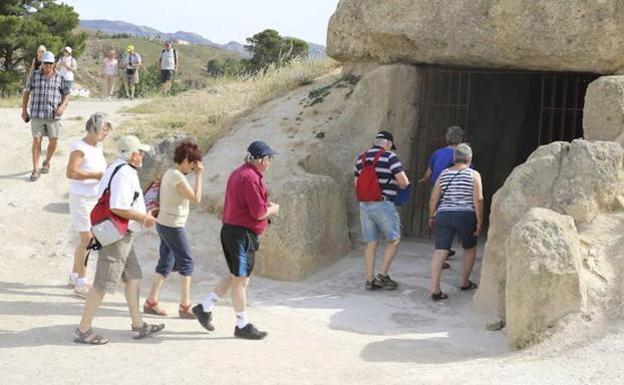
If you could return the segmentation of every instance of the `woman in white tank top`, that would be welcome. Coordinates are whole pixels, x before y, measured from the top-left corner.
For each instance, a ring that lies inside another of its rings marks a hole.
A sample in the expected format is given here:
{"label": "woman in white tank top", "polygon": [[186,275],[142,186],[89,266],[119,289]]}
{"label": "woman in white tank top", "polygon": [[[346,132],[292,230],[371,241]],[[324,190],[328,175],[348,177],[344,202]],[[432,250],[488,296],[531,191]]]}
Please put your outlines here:
{"label": "woman in white tank top", "polygon": [[112,128],[110,124],[101,113],[94,113],[86,123],[86,136],[72,145],[66,172],[66,176],[70,179],[69,203],[73,229],[79,233],[79,240],[74,253],[74,262],[72,271],[69,278],[69,285],[74,287],[74,291],[77,295],[86,296],[90,287],[86,280],[86,272],[85,261],[87,254],[87,249],[92,237],[91,231],[90,214],[98,199],[98,193],[99,181],[106,170],[107,165],[103,153],[102,142]]}

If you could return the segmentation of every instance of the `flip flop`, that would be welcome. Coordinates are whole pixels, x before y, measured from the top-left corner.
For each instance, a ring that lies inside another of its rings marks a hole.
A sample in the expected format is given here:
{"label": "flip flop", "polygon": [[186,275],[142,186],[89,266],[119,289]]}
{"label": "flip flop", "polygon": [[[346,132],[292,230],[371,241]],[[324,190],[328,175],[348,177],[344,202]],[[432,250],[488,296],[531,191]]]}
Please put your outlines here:
{"label": "flip flop", "polygon": [[49,171],[50,166],[49,162],[44,161],[40,170],[41,174],[47,174]]}
{"label": "flip flop", "polygon": [[440,291],[439,293],[432,293],[431,295],[431,299],[435,301],[437,301],[444,300],[448,298],[448,295],[445,293]]}
{"label": "flip flop", "polygon": [[448,263],[444,262],[442,265],[442,269],[446,269],[450,268],[450,265]]}
{"label": "flip flop", "polygon": [[39,172],[35,171],[33,171],[29,179],[30,182],[34,182],[38,180],[40,177],[41,176]]}

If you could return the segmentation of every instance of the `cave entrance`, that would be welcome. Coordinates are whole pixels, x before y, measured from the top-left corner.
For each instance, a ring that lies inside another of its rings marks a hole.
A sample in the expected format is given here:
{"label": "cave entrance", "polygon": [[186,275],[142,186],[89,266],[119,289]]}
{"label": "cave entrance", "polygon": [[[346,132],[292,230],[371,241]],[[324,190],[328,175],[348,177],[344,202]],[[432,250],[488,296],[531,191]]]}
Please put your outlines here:
{"label": "cave entrance", "polygon": [[[484,186],[486,228],[489,215],[492,196],[502,185],[507,177],[516,166],[524,162],[538,146],[559,140],[570,141],[583,136],[582,117],[585,95],[588,84],[599,76],[595,74],[519,71],[504,71],[473,69],[423,68],[419,106],[419,119],[413,143],[413,158],[410,166],[419,178],[428,167],[428,160],[435,149],[446,146],[445,133],[448,126],[459,125],[466,131],[466,142],[471,144],[474,154],[473,160],[474,166],[482,175]],[[416,187],[412,203],[403,213],[404,236],[430,239],[431,233],[428,227],[428,201],[430,189],[429,184],[421,184]]]}

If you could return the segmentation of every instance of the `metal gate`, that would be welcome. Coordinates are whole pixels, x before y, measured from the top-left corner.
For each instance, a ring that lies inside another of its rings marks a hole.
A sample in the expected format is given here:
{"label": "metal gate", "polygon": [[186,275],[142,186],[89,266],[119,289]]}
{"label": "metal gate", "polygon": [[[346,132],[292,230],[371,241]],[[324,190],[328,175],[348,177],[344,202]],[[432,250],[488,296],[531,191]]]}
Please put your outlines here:
{"label": "metal gate", "polygon": [[[419,120],[413,148],[414,159],[411,165],[412,177],[421,178],[428,165],[428,159],[435,150],[446,145],[445,132],[450,125],[459,125],[465,130],[467,139],[470,135],[469,117],[471,104],[471,83],[474,74],[510,75],[524,73],[536,74],[536,81],[540,81],[539,96],[539,123],[537,140],[530,140],[533,144],[542,145],[558,140],[570,141],[583,135],[582,124],[582,117],[585,95],[588,84],[600,75],[585,73],[549,73],[465,69],[461,70],[444,68],[423,68],[419,106]],[[428,205],[430,190],[428,182],[416,185],[411,206],[403,212],[404,235],[422,238],[431,238],[431,232],[428,226]],[[475,99],[472,103],[479,103]]]}
{"label": "metal gate", "polygon": [[558,140],[569,141],[583,136],[582,121],[585,94],[589,83],[596,79],[599,75],[588,73],[542,73],[539,115],[539,128],[537,141],[538,145],[547,144]]}
{"label": "metal gate", "polygon": [[[469,130],[468,121],[469,116],[470,94],[471,72],[441,69],[426,69],[423,73],[421,84],[419,107],[420,112],[417,132],[413,154],[415,154],[412,165],[412,169],[417,177],[421,176],[427,167],[429,157],[435,149],[446,146],[445,131],[451,125],[460,125],[468,134]],[[428,202],[430,190],[428,183],[416,184],[411,209],[405,211],[410,215],[404,222],[404,233],[421,238],[427,238],[431,236],[428,224]]]}

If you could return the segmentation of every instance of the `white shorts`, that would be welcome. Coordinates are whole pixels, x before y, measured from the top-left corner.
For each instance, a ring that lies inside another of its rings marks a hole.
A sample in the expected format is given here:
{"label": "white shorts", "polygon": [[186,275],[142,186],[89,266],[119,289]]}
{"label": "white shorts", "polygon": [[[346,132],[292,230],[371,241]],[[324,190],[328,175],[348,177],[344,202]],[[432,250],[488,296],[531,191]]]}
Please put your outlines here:
{"label": "white shorts", "polygon": [[90,214],[98,200],[98,196],[86,196],[80,195],[70,192],[69,195],[69,207],[72,220],[72,227],[75,231],[82,232],[87,232],[91,230]]}

